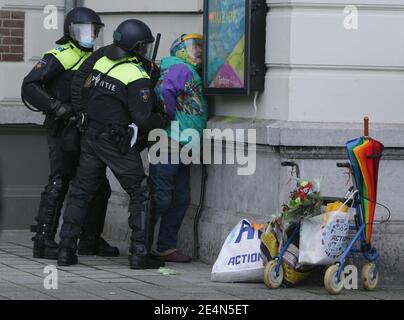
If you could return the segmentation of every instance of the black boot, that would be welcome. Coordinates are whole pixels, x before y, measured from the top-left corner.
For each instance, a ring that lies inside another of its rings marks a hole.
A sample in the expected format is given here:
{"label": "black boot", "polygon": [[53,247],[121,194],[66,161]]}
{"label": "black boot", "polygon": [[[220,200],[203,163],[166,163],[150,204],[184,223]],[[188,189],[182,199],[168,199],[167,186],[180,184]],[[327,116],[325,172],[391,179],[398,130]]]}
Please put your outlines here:
{"label": "black boot", "polygon": [[55,260],[58,259],[58,245],[54,240],[58,228],[61,211],[63,204],[62,199],[67,190],[68,184],[60,179],[55,178],[46,186],[44,191],[41,195],[41,200],[38,215],[35,219],[38,222],[36,226],[31,226],[31,231],[36,232],[36,234],[32,239],[34,243],[33,246],[33,257],[43,259],[51,259]]}
{"label": "black boot", "polygon": [[165,265],[164,261],[160,258],[150,254],[154,236],[154,217],[153,202],[150,196],[150,190],[147,179],[146,177],[142,182],[140,188],[130,195],[130,205],[129,209],[130,215],[129,220],[129,224],[132,229],[130,252],[129,261],[131,269],[157,269]]}
{"label": "black boot", "polygon": [[154,256],[147,252],[147,251],[144,245],[136,244],[138,245],[133,246],[133,244],[130,250],[131,254],[129,257],[130,268],[133,269],[157,269],[164,266],[165,264],[163,260],[158,257]]}
{"label": "black boot", "polygon": [[56,242],[52,240],[48,240],[43,237],[42,235],[37,234],[31,239],[34,241],[33,248],[33,257],[39,259],[47,259],[54,260],[58,259],[58,246]]}
{"label": "black boot", "polygon": [[57,260],[58,256],[58,246],[54,239],[51,235],[51,226],[47,224],[41,223],[36,228],[36,235],[32,238],[33,242],[33,258]]}
{"label": "black boot", "polygon": [[60,242],[59,246],[58,263],[59,266],[67,266],[74,265],[78,263],[78,258],[76,254],[77,249],[76,240],[72,239],[62,239]]}
{"label": "black boot", "polygon": [[119,256],[119,249],[116,247],[110,246],[106,240],[101,237],[86,237],[84,236],[80,238],[78,248],[78,255],[94,255],[106,257],[114,257]]}
{"label": "black boot", "polygon": [[165,264],[164,261],[150,254],[148,254],[143,256],[137,255],[133,255],[129,256],[130,268],[133,269],[159,269],[160,267],[164,267]]}

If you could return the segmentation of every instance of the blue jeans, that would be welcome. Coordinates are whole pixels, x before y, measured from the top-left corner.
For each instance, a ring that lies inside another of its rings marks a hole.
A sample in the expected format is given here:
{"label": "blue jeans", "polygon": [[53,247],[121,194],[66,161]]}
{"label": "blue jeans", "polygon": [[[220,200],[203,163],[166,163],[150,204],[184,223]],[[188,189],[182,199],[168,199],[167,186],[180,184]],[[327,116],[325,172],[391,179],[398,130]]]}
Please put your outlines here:
{"label": "blue jeans", "polygon": [[177,243],[177,236],[187,209],[190,203],[190,165],[185,165],[181,164],[162,164],[150,165],[149,175],[154,186],[156,194],[156,218],[161,217],[160,227],[157,244],[157,251],[162,252],[172,249],[176,249]]}

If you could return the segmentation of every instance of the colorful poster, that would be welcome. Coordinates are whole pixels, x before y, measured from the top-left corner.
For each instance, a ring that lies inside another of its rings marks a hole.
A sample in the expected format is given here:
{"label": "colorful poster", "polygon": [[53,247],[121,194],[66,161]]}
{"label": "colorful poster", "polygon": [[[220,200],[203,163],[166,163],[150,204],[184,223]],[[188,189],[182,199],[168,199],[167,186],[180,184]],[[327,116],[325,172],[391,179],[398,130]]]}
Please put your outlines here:
{"label": "colorful poster", "polygon": [[244,88],[245,60],[245,22],[246,0],[208,0],[207,43],[207,83],[209,88]]}

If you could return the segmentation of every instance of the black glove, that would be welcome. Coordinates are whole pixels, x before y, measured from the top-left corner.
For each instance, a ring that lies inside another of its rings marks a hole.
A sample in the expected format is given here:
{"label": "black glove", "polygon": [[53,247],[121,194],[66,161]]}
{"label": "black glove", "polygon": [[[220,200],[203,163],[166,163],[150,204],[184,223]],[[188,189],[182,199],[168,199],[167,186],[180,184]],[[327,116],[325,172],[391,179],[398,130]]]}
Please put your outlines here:
{"label": "black glove", "polygon": [[71,118],[70,118],[63,130],[62,137],[62,149],[66,152],[78,154],[80,151],[80,140],[81,134],[77,127],[77,118],[73,117]]}
{"label": "black glove", "polygon": [[151,62],[150,72],[149,74],[152,86],[153,87],[155,87],[161,75],[161,73],[160,69],[155,62]]}
{"label": "black glove", "polygon": [[55,116],[58,118],[65,120],[69,120],[70,117],[74,115],[73,110],[71,105],[66,103],[61,102],[57,100],[57,101],[54,102],[52,110],[53,110]]}
{"label": "black glove", "polygon": [[159,79],[161,74],[160,69],[154,61],[146,60],[148,59],[143,59],[142,62],[142,66],[143,68],[149,76],[153,87],[156,85]]}

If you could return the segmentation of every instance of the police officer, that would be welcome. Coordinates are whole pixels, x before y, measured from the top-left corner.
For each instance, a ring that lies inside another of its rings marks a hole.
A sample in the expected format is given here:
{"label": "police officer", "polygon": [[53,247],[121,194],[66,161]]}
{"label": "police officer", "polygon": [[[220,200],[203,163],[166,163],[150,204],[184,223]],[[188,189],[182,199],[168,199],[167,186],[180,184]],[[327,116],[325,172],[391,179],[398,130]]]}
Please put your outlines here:
{"label": "police officer", "polygon": [[130,19],[121,23],[113,35],[113,44],[103,48],[104,55],[96,61],[91,74],[85,85],[89,89],[87,105],[87,113],[88,123],[81,142],[81,152],[79,168],[73,181],[71,191],[64,214],[60,238],[58,265],[77,265],[76,244],[89,202],[103,177],[106,167],[109,167],[130,197],[128,222],[132,230],[129,261],[131,268],[140,269],[158,268],[165,263],[150,254],[154,226],[151,221],[150,192],[139,151],[135,146],[131,147],[130,141],[134,138],[135,131],[139,131],[139,136],[155,128],[164,128],[168,120],[152,110],[156,102],[149,77],[141,65],[140,60],[149,57],[154,43],[152,32],[146,24],[136,19]]}
{"label": "police officer", "polygon": [[[33,69],[25,78],[22,85],[22,97],[25,104],[31,109],[43,112],[46,116],[44,124],[47,129],[47,138],[49,149],[50,171],[49,182],[42,193],[39,211],[36,218],[37,224],[34,239],[33,254],[34,258],[58,259],[58,246],[54,240],[64,199],[68,190],[70,181],[74,176],[78,164],[79,152],[66,152],[64,141],[64,133],[75,118],[75,113],[71,105],[71,85],[74,74],[79,67],[92,53],[95,40],[104,25],[97,14],[89,8],[82,7],[74,9],[67,14],[64,24],[64,36],[56,42],[59,47],[46,53]],[[79,248],[79,254],[95,254],[105,256],[115,256],[120,255],[118,249],[110,246],[100,236],[103,230],[108,201],[111,191],[109,184],[104,172],[98,183],[98,190],[93,200],[84,225]],[[79,141],[76,141],[76,148],[79,149]]]}

